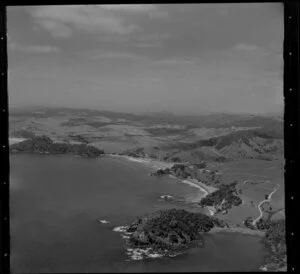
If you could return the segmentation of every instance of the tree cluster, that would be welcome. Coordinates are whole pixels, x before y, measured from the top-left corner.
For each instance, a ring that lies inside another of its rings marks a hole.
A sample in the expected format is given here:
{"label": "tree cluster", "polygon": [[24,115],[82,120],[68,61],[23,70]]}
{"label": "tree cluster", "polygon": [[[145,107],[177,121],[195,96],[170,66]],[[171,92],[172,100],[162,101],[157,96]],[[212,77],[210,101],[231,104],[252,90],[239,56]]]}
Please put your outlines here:
{"label": "tree cluster", "polygon": [[193,213],[185,210],[172,209],[170,210],[164,210],[158,211],[140,218],[129,227],[127,231],[129,232],[133,232],[130,237],[130,243],[135,246],[150,246],[154,248],[167,248],[172,249],[185,247],[191,244],[196,244],[202,246],[204,243],[200,232],[207,232],[215,226],[220,226],[224,225],[223,222],[209,216],[199,213]]}
{"label": "tree cluster", "polygon": [[229,209],[233,206],[237,206],[241,204],[242,200],[237,196],[236,186],[236,182],[226,185],[221,185],[219,189],[209,194],[200,201],[200,205],[203,206],[219,206],[218,211],[228,210]]}

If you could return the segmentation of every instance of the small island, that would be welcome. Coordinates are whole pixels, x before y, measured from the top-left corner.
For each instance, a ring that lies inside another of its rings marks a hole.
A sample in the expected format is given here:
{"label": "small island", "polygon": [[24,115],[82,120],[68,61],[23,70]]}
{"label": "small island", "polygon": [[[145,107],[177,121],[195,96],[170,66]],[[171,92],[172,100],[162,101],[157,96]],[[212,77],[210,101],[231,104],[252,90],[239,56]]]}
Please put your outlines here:
{"label": "small island", "polygon": [[105,153],[103,150],[100,150],[95,147],[85,144],[79,144],[61,143],[53,142],[49,137],[45,136],[36,136],[32,138],[15,144],[10,146],[10,153],[28,153],[51,154],[70,154],[77,155],[81,156],[85,158],[92,158],[97,157]]}
{"label": "small island", "polygon": [[203,232],[209,232],[214,227],[227,227],[226,223],[215,218],[199,213],[193,213],[185,210],[173,209],[168,210],[160,210],[139,218],[132,224],[128,227],[127,232],[131,233],[129,240],[130,246],[142,248],[151,248],[160,251],[176,251],[191,247],[204,247],[204,241],[202,235]]}

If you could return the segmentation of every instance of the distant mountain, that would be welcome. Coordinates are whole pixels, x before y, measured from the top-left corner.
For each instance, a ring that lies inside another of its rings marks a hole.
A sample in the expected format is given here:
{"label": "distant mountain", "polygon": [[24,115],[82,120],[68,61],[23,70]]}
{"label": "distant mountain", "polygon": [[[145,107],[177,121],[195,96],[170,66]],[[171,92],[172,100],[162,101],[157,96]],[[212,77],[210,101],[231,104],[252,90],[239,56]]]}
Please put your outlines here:
{"label": "distant mountain", "polygon": [[[280,116],[219,113],[215,113],[199,115],[175,115],[169,112],[163,112],[141,115],[93,109],[55,108],[28,108],[21,110],[14,109],[10,113],[10,136],[28,138],[31,134],[40,135],[66,140],[83,140],[88,143],[103,141],[115,142],[116,147],[134,148],[138,146],[150,149],[148,153],[165,160],[187,161],[197,163],[204,160],[211,161],[223,161],[231,159],[251,158],[270,159],[283,156],[283,121]],[[127,134],[133,132],[145,132],[148,134]]]}
{"label": "distant mountain", "polygon": [[208,128],[213,127],[229,127],[233,126],[238,127],[265,127],[274,128],[279,127],[283,120],[278,120],[278,116],[268,116],[244,114],[217,113],[194,115],[176,115],[170,112],[166,111],[144,114],[136,114],[94,109],[76,108],[64,108],[34,107],[36,108],[12,109],[11,114],[15,116],[21,115],[24,116],[29,116],[33,114],[43,116],[52,116],[61,115],[58,113],[68,113],[72,115],[95,116],[101,115],[111,119],[124,119],[136,122],[153,123],[176,123],[176,124],[194,127],[204,127]]}

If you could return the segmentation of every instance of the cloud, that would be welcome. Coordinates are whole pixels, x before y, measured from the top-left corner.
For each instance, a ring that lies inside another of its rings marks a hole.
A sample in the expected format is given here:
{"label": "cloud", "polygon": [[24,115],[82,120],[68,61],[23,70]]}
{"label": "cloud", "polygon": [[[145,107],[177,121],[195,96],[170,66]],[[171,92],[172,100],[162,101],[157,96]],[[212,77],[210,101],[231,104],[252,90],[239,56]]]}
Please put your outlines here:
{"label": "cloud", "polygon": [[166,40],[170,38],[170,33],[145,33],[141,34],[135,38],[136,42],[135,45],[136,47],[145,48],[151,48],[158,47],[162,46],[165,42]]}
{"label": "cloud", "polygon": [[192,64],[196,64],[199,60],[199,58],[169,58],[171,59],[167,59],[159,60],[155,61],[155,64],[162,65],[173,65]]}
{"label": "cloud", "polygon": [[39,23],[41,27],[42,27],[51,32],[54,37],[69,37],[71,36],[73,32],[71,28],[62,23],[51,20],[41,20]]}
{"label": "cloud", "polygon": [[259,47],[255,45],[249,44],[240,43],[236,45],[235,45],[233,49],[236,50],[244,51],[249,52],[253,52],[257,50],[258,48],[259,50]]}
{"label": "cloud", "polygon": [[136,61],[139,60],[147,60],[148,58],[144,56],[131,52],[121,51],[110,51],[106,52],[97,50],[90,50],[79,54],[85,58],[88,58],[96,60],[96,59],[99,60],[99,59],[104,60],[119,60],[123,59]]}
{"label": "cloud", "polygon": [[71,27],[76,29],[83,30],[90,32],[105,32],[119,34],[129,34],[139,29],[139,27],[133,24],[127,22],[127,21],[120,11],[140,12],[153,9],[154,5],[118,5],[118,7],[112,7],[112,5],[88,5],[82,6],[74,5],[72,6],[49,6],[37,7],[28,9],[36,24],[42,28],[46,29],[51,32],[53,36],[60,37],[67,37],[71,36],[73,32]]}
{"label": "cloud", "polygon": [[135,12],[146,12],[151,11],[156,9],[156,6],[152,4],[116,4],[114,5],[102,5],[99,7],[106,9],[116,11]]}
{"label": "cloud", "polygon": [[224,9],[220,9],[219,12],[220,15],[228,15],[229,11],[228,13],[228,10]]}
{"label": "cloud", "polygon": [[154,41],[150,42],[151,41],[147,42],[141,42],[136,44],[135,46],[142,48],[149,48],[158,47],[162,46],[162,42],[158,41]]}
{"label": "cloud", "polygon": [[105,53],[100,53],[95,55],[94,58],[97,59],[144,59],[144,57],[138,55],[133,53],[127,52],[103,52]]}
{"label": "cloud", "polygon": [[60,53],[61,51],[58,47],[47,45],[22,45],[18,43],[14,42],[9,42],[8,46],[10,50],[18,52],[33,54],[45,54],[56,53]]}

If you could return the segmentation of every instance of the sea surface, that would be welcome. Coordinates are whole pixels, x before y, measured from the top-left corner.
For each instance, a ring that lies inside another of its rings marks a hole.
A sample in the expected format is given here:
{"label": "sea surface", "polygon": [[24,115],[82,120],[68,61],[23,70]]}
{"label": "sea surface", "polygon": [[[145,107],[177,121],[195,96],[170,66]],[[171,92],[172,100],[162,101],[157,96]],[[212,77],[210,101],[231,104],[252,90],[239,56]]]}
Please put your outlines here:
{"label": "sea surface", "polygon": [[10,186],[11,266],[13,273],[96,272],[161,272],[196,271],[257,271],[263,260],[265,253],[259,237],[233,233],[223,233],[209,234],[205,236],[205,248],[191,249],[187,253],[171,258],[167,257],[138,260],[134,260],[129,256],[125,241],[121,232],[117,232],[119,227],[129,225],[138,216],[158,209],[175,208],[182,208],[195,212],[202,212],[200,208],[188,203],[199,196],[199,189],[167,177],[159,178],[147,175],[151,169],[141,164],[110,157],[103,157],[96,159],[84,159],[68,156],[11,155],[10,161],[11,177]]}

